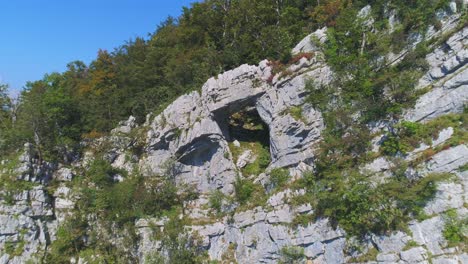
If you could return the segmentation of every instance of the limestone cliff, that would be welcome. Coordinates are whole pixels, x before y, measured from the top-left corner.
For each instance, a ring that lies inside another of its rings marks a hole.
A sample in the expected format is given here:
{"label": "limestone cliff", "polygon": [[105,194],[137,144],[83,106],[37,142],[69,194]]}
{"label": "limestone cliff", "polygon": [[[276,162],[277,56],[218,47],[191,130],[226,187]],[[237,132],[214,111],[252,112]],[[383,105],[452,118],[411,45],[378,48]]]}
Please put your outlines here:
{"label": "limestone cliff", "polygon": [[[423,144],[402,158],[415,165],[407,170],[408,177],[422,177],[432,172],[447,172],[455,175],[456,179],[438,184],[436,197],[424,207],[428,219],[412,220],[406,230],[387,234],[369,236],[360,253],[352,249],[353,241],[340,226],[334,228],[326,217],[304,226],[293,225],[293,219],[299,215],[312,215],[315,209],[309,204],[292,204],[290,199],[306,191],[287,188],[275,193],[271,187],[271,172],[278,167],[287,169],[290,183],[300,179],[305,172],[313,171],[317,145],[325,125],[322,114],[306,102],[306,82],[311,81],[317,84],[330,84],[334,74],[326,63],[317,41],[325,41],[327,28],[308,35],[293,51],[301,57],[281,72],[276,72],[272,63],[266,60],[256,65],[244,65],[209,79],[200,90],[181,96],[157,115],[149,114],[144,124],[138,125],[132,117],[113,130],[110,136],[90,142],[84,142],[87,151],[70,166],[41,163],[34,159],[34,151],[28,144],[16,163],[2,172],[15,174],[17,181],[33,186],[14,195],[11,200],[0,200],[0,263],[23,263],[29,260],[40,263],[51,242],[55,240],[61,224],[76,210],[75,205],[80,199],[80,193],[71,187],[74,180],[79,179],[84,168],[94,159],[98,149],[103,149],[105,158],[114,167],[131,172],[137,168],[147,177],[170,174],[178,185],[190,185],[199,194],[197,199],[185,204],[182,217],[191,220],[184,230],[199,237],[202,249],[207,251],[211,260],[244,263],[275,263],[280,260],[283,248],[295,247],[304,249],[303,263],[335,263],[358,262],[381,263],[468,263],[466,249],[451,246],[443,235],[447,211],[455,210],[459,216],[467,216],[468,192],[468,148],[466,143],[441,148],[454,135],[453,128],[446,128],[429,143]],[[419,81],[419,88],[427,89],[412,109],[407,109],[404,115],[405,120],[423,123],[450,113],[463,113],[468,100],[468,78],[467,63],[468,27],[459,27],[460,13],[441,15],[441,29],[425,36],[442,40],[426,58],[431,68]],[[136,247],[125,249],[143,264],[151,254],[163,249],[156,233],[163,232],[168,218],[141,218],[133,224],[138,236]],[[252,180],[265,188],[265,204],[251,208],[243,206],[236,202],[222,203],[221,216],[217,216],[210,204],[210,196],[217,190],[225,197],[233,196],[238,177]],[[363,170],[369,171],[378,178],[385,178],[393,160],[377,156],[374,161],[364,166]],[[269,162],[258,176],[245,168],[262,158],[258,148],[268,149]],[[376,136],[373,148],[378,153],[382,137],[388,129],[386,125],[377,125],[373,128]],[[114,247],[127,247],[119,240],[126,235],[117,231],[109,239],[115,239]],[[428,148],[436,152],[426,160],[418,159]],[[372,250],[377,251],[373,260],[358,259]],[[71,263],[92,263],[84,257],[75,256]],[[262,131],[267,134],[262,140],[254,140]],[[114,174],[115,181],[126,180]],[[249,117],[242,122],[236,116]]]}

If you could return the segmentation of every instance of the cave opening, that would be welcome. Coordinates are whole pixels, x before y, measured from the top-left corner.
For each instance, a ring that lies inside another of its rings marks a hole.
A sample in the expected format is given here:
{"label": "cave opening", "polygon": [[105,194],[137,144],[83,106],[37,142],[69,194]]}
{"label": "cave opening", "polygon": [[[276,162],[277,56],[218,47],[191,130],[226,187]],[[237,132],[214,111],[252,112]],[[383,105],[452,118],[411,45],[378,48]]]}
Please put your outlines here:
{"label": "cave opening", "polygon": [[236,140],[240,142],[248,142],[252,143],[257,142],[262,145],[262,147],[269,149],[270,145],[269,136],[269,130],[267,124],[265,124],[259,115],[255,107],[247,107],[243,109],[230,115],[227,119],[227,137],[228,142],[232,142]]}
{"label": "cave opening", "polygon": [[[270,145],[269,127],[261,118],[256,108],[250,105],[244,106],[236,111],[226,111],[218,115],[217,121],[223,132],[225,138],[228,142],[230,150],[233,156],[233,160],[245,175],[257,175],[264,171],[271,162]],[[243,159],[249,161],[238,161]]]}

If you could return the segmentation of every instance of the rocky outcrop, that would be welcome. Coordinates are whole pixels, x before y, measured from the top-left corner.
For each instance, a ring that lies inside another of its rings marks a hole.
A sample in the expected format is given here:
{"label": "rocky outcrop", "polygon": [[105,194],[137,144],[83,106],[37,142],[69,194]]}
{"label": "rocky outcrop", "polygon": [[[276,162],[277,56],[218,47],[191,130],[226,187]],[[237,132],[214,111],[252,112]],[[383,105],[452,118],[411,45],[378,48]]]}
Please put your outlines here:
{"label": "rocky outcrop", "polygon": [[[461,216],[468,216],[468,172],[460,170],[468,163],[468,148],[466,144],[446,147],[407,171],[408,177],[420,178],[432,173],[452,173],[455,177],[438,185],[436,197],[423,207],[428,219],[411,221],[407,232],[400,231],[390,234],[369,236],[360,253],[354,250],[354,243],[341,228],[332,226],[327,218],[322,218],[305,226],[295,225],[296,216],[312,217],[314,207],[307,203],[296,205],[291,202],[294,197],[306,194],[305,190],[284,189],[275,193],[268,186],[273,168],[286,168],[292,181],[302,177],[303,172],[313,170],[316,150],[324,125],[322,114],[306,102],[308,81],[318,86],[331,83],[333,73],[323,60],[318,43],[326,41],[326,27],[304,38],[292,51],[299,59],[279,73],[273,63],[266,60],[256,65],[244,65],[209,79],[200,90],[181,96],[160,113],[148,115],[145,123],[139,126],[133,116],[121,123],[108,136],[82,145],[89,148],[81,158],[66,166],[50,164],[37,160],[31,145],[26,145],[11,173],[27,187],[13,194],[2,191],[0,205],[0,263],[22,263],[33,257],[39,260],[56,236],[57,228],[73,211],[79,196],[70,186],[95,156],[93,150],[103,147],[104,157],[113,167],[129,171],[137,169],[147,177],[169,177],[180,185],[188,185],[199,194],[198,199],[185,204],[185,216],[193,221],[184,229],[200,238],[202,245],[212,260],[222,260],[229,256],[239,263],[278,263],[284,247],[302,247],[306,259],[315,263],[349,263],[373,248],[378,251],[376,259],[369,263],[463,263],[468,261],[468,255],[451,246],[443,235],[446,211],[452,210]],[[431,69],[420,79],[419,88],[431,87],[404,116],[407,121],[424,122],[447,113],[461,113],[467,104],[467,27],[453,35],[426,57]],[[255,112],[268,129],[268,144],[271,161],[266,170],[258,176],[242,175],[243,168],[256,161],[256,156],[253,150],[242,150],[235,161],[232,147],[241,148],[241,144],[233,134],[229,118],[244,109]],[[235,202],[223,209],[226,214],[217,218],[209,208],[209,195],[217,190],[232,197],[237,177],[243,177],[263,185],[269,196],[264,206],[243,209]],[[134,221],[138,242],[135,248],[127,249],[143,263],[148,255],[163,248],[154,235],[163,233],[168,217],[157,219],[145,218]],[[378,181],[384,181],[396,163],[391,158],[379,157],[361,168],[362,172],[369,173]],[[411,164],[426,150],[444,145],[456,132],[450,127],[441,131],[430,146],[423,144],[403,158]],[[366,7],[360,14],[364,27],[372,24],[370,8]],[[111,236],[114,246],[121,246],[120,235]],[[376,154],[383,137],[378,137],[373,143]],[[114,174],[114,181],[124,181],[123,177]],[[397,23],[393,14],[392,23]]]}
{"label": "rocky outcrop", "polygon": [[425,57],[430,67],[429,71],[419,80],[419,87],[433,87],[430,91],[419,98],[414,109],[407,112],[405,118],[411,121],[426,121],[447,113],[459,113],[463,111],[468,102],[468,70],[467,66],[468,58],[468,52],[466,48],[468,44],[468,28],[466,27],[452,36],[441,46]]}
{"label": "rocky outcrop", "polygon": [[[195,92],[182,96],[165,109],[162,113],[153,118],[148,117],[147,124],[150,128],[147,133],[146,157],[139,164],[140,168],[148,174],[166,174],[168,167],[177,174],[177,179],[181,182],[197,186],[198,190],[203,193],[218,189],[231,194],[238,167],[231,158],[228,142],[233,141],[228,128],[227,117],[247,107],[254,107],[264,122],[268,125],[270,138],[270,150],[273,162],[270,167],[281,167],[294,165],[313,158],[313,146],[319,139],[323,123],[321,114],[308,105],[304,104],[306,80],[313,77],[319,82],[329,82],[331,73],[327,66],[315,58],[304,58],[296,64],[290,66],[291,75],[280,78],[278,74],[271,78],[272,70],[267,61],[262,61],[258,66],[244,65],[208,80],[202,88],[201,93]],[[300,107],[304,118],[297,120],[287,112],[293,107]],[[273,79],[272,83],[268,83],[268,79]]]}
{"label": "rocky outcrop", "polygon": [[20,181],[18,189],[10,191],[4,189],[0,190],[0,251],[3,255],[0,259],[0,263],[24,263],[33,256],[40,257],[43,253],[50,242],[50,238],[56,231],[57,223],[54,219],[54,207],[53,198],[48,193],[43,184],[47,184],[52,178],[52,165],[48,163],[44,163],[40,166],[30,145],[26,143],[24,151],[20,155],[18,159],[18,163],[7,170],[2,171],[2,175],[17,175],[15,181]]}

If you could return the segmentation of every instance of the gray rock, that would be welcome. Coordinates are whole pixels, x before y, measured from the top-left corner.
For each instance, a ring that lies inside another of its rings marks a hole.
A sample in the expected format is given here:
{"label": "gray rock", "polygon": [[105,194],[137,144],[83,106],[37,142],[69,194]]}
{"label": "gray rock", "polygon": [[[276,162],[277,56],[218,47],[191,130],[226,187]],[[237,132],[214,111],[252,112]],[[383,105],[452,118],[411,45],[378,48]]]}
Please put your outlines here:
{"label": "gray rock", "polygon": [[449,257],[441,256],[443,257],[439,257],[432,259],[432,263],[435,264],[457,264],[461,263],[459,262],[457,257]]}
{"label": "gray rock", "polygon": [[433,146],[437,146],[445,142],[449,139],[450,139],[454,132],[454,129],[451,127],[449,127],[440,131],[437,139],[433,140]]}
{"label": "gray rock", "polygon": [[13,235],[17,233],[18,232],[17,230],[20,226],[20,224],[19,219],[15,219],[15,217],[8,215],[0,215],[0,223],[1,221],[2,225],[0,225],[0,236]]}
{"label": "gray rock", "polygon": [[267,87],[264,82],[260,81],[263,77],[260,67],[245,64],[237,68],[219,75],[215,78],[211,78],[202,86],[202,97],[204,101],[204,104],[210,112],[222,111],[226,111],[233,113],[239,111],[245,106],[249,104],[264,93]]}
{"label": "gray rock", "polygon": [[305,254],[307,258],[316,258],[316,257],[325,253],[325,245],[321,242],[319,241],[305,248],[304,253]]}
{"label": "gray rock", "polygon": [[54,173],[54,178],[59,181],[70,181],[73,179],[74,175],[71,169],[69,168],[64,167],[62,168],[61,168]]}
{"label": "gray rock", "polygon": [[379,157],[371,162],[371,163],[365,165],[363,169],[362,169],[364,172],[377,173],[386,171],[390,169],[392,165],[385,157]]}
{"label": "gray rock", "polygon": [[8,264],[9,262],[10,256],[7,254],[3,254],[0,258],[0,264]]}
{"label": "gray rock", "polygon": [[302,120],[297,120],[287,113],[293,107],[300,107],[304,102],[306,94],[305,89],[305,80],[314,76],[320,76],[316,83],[329,83],[331,74],[329,68],[318,64],[314,70],[305,73],[298,76],[287,79],[275,85],[275,89],[268,90],[257,102],[257,109],[259,114],[268,126],[270,131],[270,150],[273,162],[271,167],[282,167],[297,164],[303,161],[305,162],[313,158],[314,146],[320,139],[320,133],[323,129],[324,125],[321,113],[306,105],[302,106]]}
{"label": "gray rock", "polygon": [[434,172],[440,173],[445,172],[453,172],[461,166],[468,163],[468,147],[465,145],[460,145],[455,147],[445,150],[434,155],[425,165],[425,173]]}
{"label": "gray rock", "polygon": [[267,223],[272,224],[276,224],[283,223],[281,224],[291,223],[293,219],[293,215],[291,211],[290,210],[289,206],[285,205],[283,206],[268,213],[267,213],[266,217]]}
{"label": "gray rock", "polygon": [[[307,36],[302,40],[293,48],[292,53],[295,54],[313,52],[319,51],[319,48],[317,44],[322,44],[326,41],[327,37],[326,35],[327,29],[325,26],[324,28],[316,30],[316,31],[312,33]],[[320,43],[314,43],[314,41],[318,41]]]}
{"label": "gray rock", "polygon": [[443,253],[442,247],[443,249],[446,245],[446,242],[443,236],[442,231],[445,225],[443,220],[441,216],[438,216],[425,220],[419,223],[415,222],[409,225],[409,229],[411,230],[412,234],[412,239],[416,242],[421,245],[425,245],[431,254],[435,255],[439,255]]}
{"label": "gray rock", "polygon": [[400,255],[401,259],[407,263],[412,263],[416,264],[417,263],[421,263],[427,259],[427,254],[426,250],[422,247],[414,247],[416,248],[412,248],[406,251],[401,252]]}
{"label": "gray rock", "polygon": [[378,253],[376,260],[380,263],[395,263],[400,259],[398,255],[395,253],[380,253],[379,255]]}
{"label": "gray rock", "polygon": [[234,216],[234,221],[235,225],[239,228],[250,226],[256,223],[265,221],[266,215],[266,214],[261,207],[260,207],[255,208],[255,209],[239,213]]}
{"label": "gray rock", "polygon": [[459,88],[447,91],[442,88],[436,88],[420,97],[416,103],[416,105],[414,109],[410,111],[405,115],[405,119],[415,122],[418,121],[427,121],[448,113],[461,113],[466,105],[468,98],[468,85],[464,85]]}
{"label": "gray rock", "polygon": [[371,14],[372,9],[370,5],[368,5],[364,7],[358,12],[357,17],[358,18],[361,20],[362,20],[362,25],[369,28],[372,27],[375,21],[372,17]]}
{"label": "gray rock", "polygon": [[461,263],[468,263],[468,254],[466,253],[462,253],[464,254],[459,255],[459,259]]}
{"label": "gray rock", "polygon": [[113,129],[111,132],[111,133],[116,134],[120,133],[125,134],[129,134],[133,128],[137,127],[136,120],[136,118],[132,116],[130,116],[128,120],[120,122],[118,127]]}
{"label": "gray rock", "polygon": [[450,209],[454,209],[463,207],[464,201],[464,195],[465,193],[462,185],[457,183],[451,182],[446,182],[437,184],[437,192],[435,198],[428,203],[424,208],[424,212],[429,215],[439,214],[444,212]]}
{"label": "gray rock", "polygon": [[239,156],[237,162],[236,161],[236,166],[239,168],[243,168],[248,164],[252,162],[252,151],[250,150],[246,150]]}
{"label": "gray rock", "polygon": [[411,238],[406,234],[400,231],[399,231],[387,236],[374,236],[373,235],[372,240],[375,244],[381,253],[386,253],[392,252],[396,253],[401,251],[406,245]]}
{"label": "gray rock", "polygon": [[346,239],[344,238],[339,238],[326,243],[325,246],[325,250],[324,257],[325,263],[335,264],[344,263],[345,261],[344,250],[346,245]]}
{"label": "gray rock", "polygon": [[468,43],[468,29],[466,28],[456,33],[446,41],[445,45],[437,49],[427,56],[426,59],[430,66],[430,71],[419,80],[419,87],[425,87],[432,84],[435,88],[421,97],[417,102],[415,108],[409,111],[405,114],[405,118],[411,121],[426,121],[434,118],[446,113],[453,113],[462,112],[464,105],[466,105],[468,98],[468,82],[468,70],[465,66],[468,60],[468,55],[465,47]]}

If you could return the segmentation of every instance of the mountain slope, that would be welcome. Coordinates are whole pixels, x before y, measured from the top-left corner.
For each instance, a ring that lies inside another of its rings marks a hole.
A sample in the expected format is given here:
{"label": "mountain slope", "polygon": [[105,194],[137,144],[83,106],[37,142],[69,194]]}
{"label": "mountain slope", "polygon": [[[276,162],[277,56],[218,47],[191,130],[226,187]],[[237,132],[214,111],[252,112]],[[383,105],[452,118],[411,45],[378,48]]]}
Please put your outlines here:
{"label": "mountain slope", "polygon": [[[200,90],[179,97],[157,115],[149,114],[144,124],[138,124],[133,117],[123,122],[106,137],[81,142],[85,150],[82,156],[73,157],[71,164],[58,164],[42,160],[32,145],[27,143],[17,157],[2,162],[2,184],[2,199],[0,207],[0,244],[3,248],[0,263],[47,262],[101,263],[105,262],[196,263],[211,260],[223,263],[346,263],[462,263],[466,262],[467,170],[468,153],[466,125],[467,81],[466,63],[468,59],[466,18],[452,6],[452,10],[439,13],[439,29],[430,28],[426,34],[414,35],[409,45],[397,53],[389,52],[382,61],[387,68],[408,63],[420,43],[428,43],[428,52],[422,56],[429,66],[408,78],[419,77],[413,83],[415,101],[398,102],[399,88],[405,85],[406,67],[396,68],[396,74],[383,70],[370,77],[373,88],[384,73],[389,75],[384,81],[381,99],[375,93],[364,97],[367,80],[357,80],[362,72],[353,70],[359,57],[346,64],[349,54],[339,51],[338,65],[330,53],[334,36],[340,42],[339,29],[323,28],[309,35],[294,48],[292,58],[287,64],[265,60],[257,66],[246,64],[209,79]],[[358,27],[371,27],[374,22],[369,5],[353,16]],[[374,40],[359,37],[359,43],[367,42],[370,50]],[[387,33],[369,28],[368,36]],[[351,85],[355,80],[361,89],[357,95]],[[365,59],[365,63],[380,65],[379,60]],[[375,112],[376,108],[386,109],[385,113]],[[396,101],[402,109],[395,110]],[[357,54],[368,54],[358,49]]]}

